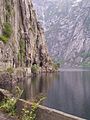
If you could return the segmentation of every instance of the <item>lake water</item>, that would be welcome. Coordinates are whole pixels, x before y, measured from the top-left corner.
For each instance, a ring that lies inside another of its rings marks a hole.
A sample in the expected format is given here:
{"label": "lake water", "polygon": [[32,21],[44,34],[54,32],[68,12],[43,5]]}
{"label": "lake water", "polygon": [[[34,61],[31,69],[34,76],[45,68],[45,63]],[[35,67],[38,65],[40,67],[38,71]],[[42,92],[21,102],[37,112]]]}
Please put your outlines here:
{"label": "lake water", "polygon": [[43,105],[68,113],[90,120],[90,70],[86,69],[87,70],[71,70],[67,69],[69,70],[61,70],[59,73],[45,74],[40,75],[32,77],[27,79],[22,82],[16,84],[19,85],[24,91],[22,97],[24,99],[28,100],[28,101],[32,100],[41,96],[46,96],[46,98],[43,103]]}

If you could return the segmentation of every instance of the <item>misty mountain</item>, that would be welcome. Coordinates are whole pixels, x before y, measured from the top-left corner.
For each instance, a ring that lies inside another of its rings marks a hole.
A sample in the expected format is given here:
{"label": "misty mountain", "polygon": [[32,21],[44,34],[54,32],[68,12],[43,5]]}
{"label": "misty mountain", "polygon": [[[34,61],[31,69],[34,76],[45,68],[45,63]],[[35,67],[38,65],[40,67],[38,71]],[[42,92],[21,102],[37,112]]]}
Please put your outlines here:
{"label": "misty mountain", "polygon": [[39,0],[40,1],[35,0],[33,1],[37,11],[38,18],[41,22],[43,25],[45,29],[45,33],[50,54],[54,58],[65,63],[65,64],[69,63],[72,65],[81,65],[89,63],[90,59],[90,20],[90,1],[88,0],[52,0],[54,1],[48,0],[43,0],[45,1]]}

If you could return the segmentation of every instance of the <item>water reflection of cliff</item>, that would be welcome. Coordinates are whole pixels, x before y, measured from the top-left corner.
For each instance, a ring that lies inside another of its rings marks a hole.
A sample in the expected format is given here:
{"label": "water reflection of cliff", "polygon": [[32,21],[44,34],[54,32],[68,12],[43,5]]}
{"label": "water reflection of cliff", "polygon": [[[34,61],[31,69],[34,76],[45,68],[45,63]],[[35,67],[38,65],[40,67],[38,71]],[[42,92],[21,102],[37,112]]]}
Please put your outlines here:
{"label": "water reflection of cliff", "polygon": [[40,97],[43,96],[47,97],[48,93],[48,91],[51,87],[53,83],[53,81],[57,78],[57,74],[56,73],[54,74],[44,74],[36,76],[31,77],[33,78],[28,78],[24,81],[24,85],[23,86],[24,92],[23,97],[28,100],[32,100]]}

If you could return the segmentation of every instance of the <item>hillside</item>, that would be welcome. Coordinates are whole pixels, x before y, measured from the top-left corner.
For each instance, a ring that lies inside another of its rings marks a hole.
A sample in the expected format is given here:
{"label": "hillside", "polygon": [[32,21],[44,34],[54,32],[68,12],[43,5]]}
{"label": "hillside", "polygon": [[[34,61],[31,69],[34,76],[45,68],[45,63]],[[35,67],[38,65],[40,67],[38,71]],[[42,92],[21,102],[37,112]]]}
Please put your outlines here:
{"label": "hillside", "polygon": [[[34,0],[34,3],[36,7],[37,11],[39,17],[38,18],[42,20],[40,21],[44,20],[44,24],[46,32],[46,37],[49,48],[49,50],[52,56],[57,60],[64,63],[72,66],[75,65],[83,65],[87,64],[87,66],[90,62],[90,1],[88,0],[57,0],[53,1],[49,0],[44,0],[44,3],[42,4],[38,4],[43,2],[36,2],[36,0]],[[42,8],[42,14],[39,12],[41,8]],[[43,6],[41,7],[39,6]],[[41,19],[42,18],[44,19]]]}

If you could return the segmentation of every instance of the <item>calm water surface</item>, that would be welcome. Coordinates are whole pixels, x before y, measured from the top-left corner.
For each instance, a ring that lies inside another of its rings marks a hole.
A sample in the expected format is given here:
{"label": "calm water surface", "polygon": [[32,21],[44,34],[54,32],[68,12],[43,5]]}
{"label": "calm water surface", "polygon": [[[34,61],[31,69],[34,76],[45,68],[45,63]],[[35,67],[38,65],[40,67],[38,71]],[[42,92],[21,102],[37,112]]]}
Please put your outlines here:
{"label": "calm water surface", "polygon": [[27,79],[22,82],[16,84],[20,86],[20,87],[24,89],[24,92],[22,98],[30,101],[31,100],[32,100],[39,97],[40,96],[46,96],[46,98],[44,102],[43,101],[43,105],[68,113],[90,120],[90,70],[62,70],[62,71],[58,73],[48,74],[44,74],[32,77]]}

